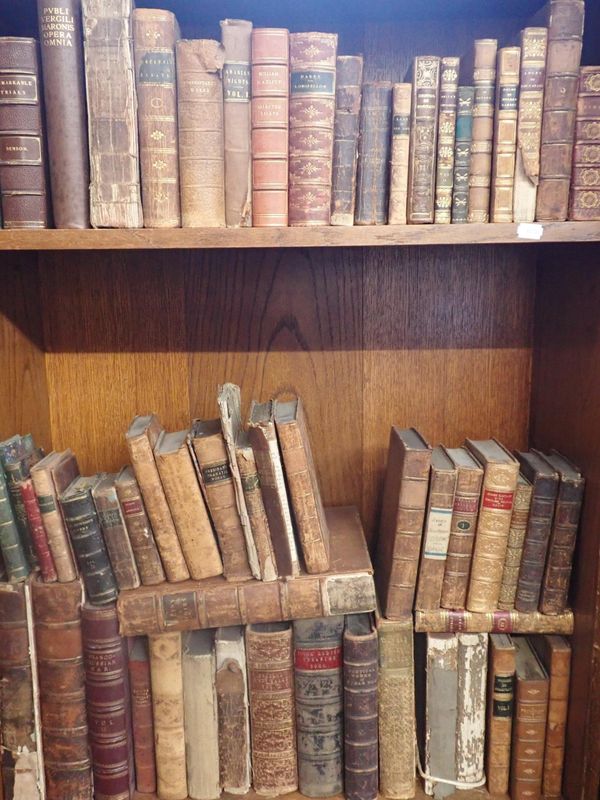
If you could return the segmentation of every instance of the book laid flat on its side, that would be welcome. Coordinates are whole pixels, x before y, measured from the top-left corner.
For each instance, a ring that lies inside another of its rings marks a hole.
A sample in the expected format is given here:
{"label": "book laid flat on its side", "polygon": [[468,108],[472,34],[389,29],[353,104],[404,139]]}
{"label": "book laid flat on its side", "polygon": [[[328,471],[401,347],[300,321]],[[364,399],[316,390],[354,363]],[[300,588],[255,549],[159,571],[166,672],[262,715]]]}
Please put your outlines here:
{"label": "book laid flat on its side", "polygon": [[439,610],[433,611],[415,612],[415,631],[420,632],[475,632],[484,631],[490,633],[559,633],[565,635],[572,634],[574,627],[574,613],[570,610],[551,616],[541,612],[524,613],[513,610],[500,610],[492,612],[479,613],[462,610]]}
{"label": "book laid flat on its side", "polygon": [[451,223],[467,223],[468,217],[470,156],[471,149],[473,118],[474,86],[459,86],[457,96],[457,107],[455,141]]}
{"label": "book laid flat on its side", "polygon": [[82,0],[86,89],[88,112],[88,129],[90,156],[90,214],[92,226],[98,228],[135,228],[144,226],[140,188],[137,111],[131,17],[132,13],[132,0]]}
{"label": "book laid flat on its side", "polygon": [[362,89],[362,101],[360,113],[360,133],[359,137],[356,196],[355,224],[360,225],[387,224],[388,219],[390,163],[390,146],[392,111],[392,83],[387,80],[377,82],[364,82]]}
{"label": "book laid flat on its side", "polygon": [[409,158],[409,170],[407,204],[407,223],[432,223],[434,219],[437,140],[437,125],[439,102],[440,58],[436,56],[416,56],[413,66],[413,91],[412,95],[411,144]]}
{"label": "book laid flat on its side", "polygon": [[47,582],[58,580],[54,561],[49,546],[47,537],[31,477],[21,480],[19,485],[33,545],[43,580]]}
{"label": "book laid flat on its side", "polygon": [[495,105],[490,218],[490,222],[513,222],[514,183],[517,135],[518,102],[520,75],[521,47],[505,47],[498,50],[496,96]]}
{"label": "book laid flat on its side", "polygon": [[136,790],[141,793],[156,793],[156,775],[154,733],[154,726],[152,712],[152,693],[148,641],[146,637],[134,637],[128,661],[133,739]]}
{"label": "book laid flat on its side", "polygon": [[133,551],[118,498],[115,483],[115,474],[100,474],[98,481],[92,490],[92,496],[113,571],[119,589],[133,589],[141,585],[138,571]]}
{"label": "book laid flat on its side", "polygon": [[336,56],[336,79],[332,179],[331,225],[353,225],[355,208],[357,159],[363,71],[364,60],[362,56]]}
{"label": "book laid flat on its side", "polygon": [[[458,637],[453,633],[437,633],[427,635],[426,658],[425,720],[424,751],[424,769],[427,775],[456,782],[457,707],[458,697]],[[439,800],[453,793],[454,786],[427,778],[424,785],[425,793]]]}
{"label": "book laid flat on its side", "polygon": [[425,514],[432,450],[415,428],[403,429],[393,426],[391,430],[376,558],[376,577],[379,597],[384,616],[388,618],[399,618],[412,612]]}
{"label": "book laid flat on its side", "polygon": [[90,224],[89,217],[89,159],[87,129],[87,113],[84,84],[83,47],[80,3],[76,0],[65,0],[58,6],[45,0],[38,0],[37,4],[43,77],[50,178],[54,224],[56,228],[88,228]]}
{"label": "book laid flat on its side", "polygon": [[393,85],[390,179],[390,191],[388,220],[389,224],[407,224],[407,200],[409,157],[410,129],[410,120],[412,97],[412,86],[408,83],[401,83]]}
{"label": "book laid flat on its side", "polygon": [[489,646],[488,693],[486,759],[487,789],[491,795],[507,795],[509,788],[512,726],[514,705],[515,663],[515,649],[511,637],[506,634],[490,634]]}
{"label": "book laid flat on its side", "polygon": [[457,720],[456,739],[456,780],[466,784],[478,784],[484,777],[485,725],[487,664],[488,660],[488,633],[459,633],[457,654],[458,670]]}
{"label": "book laid flat on its side", "polygon": [[600,220],[600,66],[587,66],[580,68],[572,175],[570,193],[569,220]]}
{"label": "book laid flat on its side", "polygon": [[494,122],[497,40],[493,39],[477,39],[474,44],[474,68],[473,77],[474,89],[472,134],[469,178],[468,223],[488,223],[489,218]]}
{"label": "book laid flat on its side", "polygon": [[458,84],[460,61],[459,57],[443,57],[441,61],[440,74],[440,102],[438,120],[437,164],[436,168],[435,211],[434,222],[439,223],[451,223],[451,215],[453,178]]}
{"label": "book laid flat on its side", "polygon": [[514,609],[520,568],[532,499],[533,487],[530,481],[520,472],[518,477],[508,537],[506,554],[498,603],[498,608],[504,610]]}

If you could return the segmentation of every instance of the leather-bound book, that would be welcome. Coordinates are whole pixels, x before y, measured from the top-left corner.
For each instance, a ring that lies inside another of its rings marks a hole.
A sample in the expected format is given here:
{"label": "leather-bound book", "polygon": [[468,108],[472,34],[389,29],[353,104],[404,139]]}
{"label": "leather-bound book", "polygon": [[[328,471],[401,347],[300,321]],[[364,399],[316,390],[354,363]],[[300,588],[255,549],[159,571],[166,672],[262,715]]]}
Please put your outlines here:
{"label": "leather-bound book", "polygon": [[78,579],[69,583],[43,583],[33,579],[31,586],[34,617],[42,728],[42,744],[44,757],[47,800],[91,800],[93,795],[86,711],[85,680],[81,619],[82,585]]}
{"label": "leather-bound book", "polygon": [[156,776],[154,734],[154,726],[152,714],[152,691],[150,673],[150,665],[147,638],[136,636],[130,650],[128,663],[135,771],[136,788],[139,793],[156,793]]}
{"label": "leather-bound book", "polygon": [[39,565],[34,546],[24,502],[20,488],[22,481],[29,477],[31,464],[39,459],[31,434],[21,436],[17,434],[0,443],[0,463],[4,473],[16,524],[29,564],[33,569],[37,569]]}
{"label": "leather-bound book", "polygon": [[59,499],[66,527],[70,537],[84,583],[88,600],[95,605],[111,604],[117,598],[118,590],[92,496],[92,490],[98,482],[98,476],[76,478],[62,494]]}
{"label": "leather-bound book", "polygon": [[471,151],[469,171],[469,186],[468,223],[489,222],[489,217],[494,119],[496,71],[497,39],[479,39],[474,42],[474,68],[473,75],[474,91]]}
{"label": "leather-bound book", "polygon": [[140,579],[131,544],[117,494],[114,474],[101,474],[100,479],[92,489],[92,496],[100,524],[115,578],[119,589],[131,589],[140,586]]}
{"label": "leather-bound book", "polygon": [[202,630],[189,632],[183,636],[183,655],[182,659],[183,679],[184,721],[188,795],[191,800],[212,800],[219,797],[221,791],[219,769],[217,698],[215,683],[215,673],[214,630]]}
{"label": "leather-bound book", "polygon": [[295,576],[299,574],[299,558],[294,536],[293,526],[275,427],[273,401],[260,404],[253,401],[250,411],[248,426],[248,435],[254,454],[264,503],[276,559],[278,575],[283,576]]}
{"label": "leather-bound book", "polygon": [[393,91],[392,106],[391,162],[390,167],[390,190],[388,224],[406,224],[409,155],[410,133],[410,122],[412,95],[412,86],[408,83],[394,84]]}
{"label": "leather-bound book", "polygon": [[49,200],[47,188],[45,146],[41,101],[42,86],[40,81],[38,59],[38,45],[35,39],[8,36],[0,38],[0,187],[3,227],[12,229],[31,228],[47,228],[49,223]]}
{"label": "leather-bound book", "polygon": [[490,634],[489,646],[488,693],[486,758],[487,790],[491,795],[507,795],[509,788],[509,783],[511,752],[511,739],[514,703],[515,665],[515,649],[511,637],[506,634]]}
{"label": "leather-bound book", "polygon": [[547,458],[560,477],[560,481],[546,563],[539,609],[543,614],[560,614],[566,610],[575,544],[581,511],[585,480],[579,469],[554,450]]}
{"label": "leather-bound book", "polygon": [[290,96],[289,224],[294,226],[330,225],[332,193],[332,167],[335,111],[337,34],[315,32],[290,34],[290,67],[291,71]]}
{"label": "leather-bound book", "polygon": [[411,144],[409,159],[409,177],[407,201],[407,223],[432,223],[434,218],[437,141],[437,126],[439,103],[439,88],[441,59],[436,56],[419,56],[414,59],[411,131]]}
{"label": "leather-bound book", "polygon": [[377,707],[378,657],[378,638],[372,614],[347,615],[343,638],[344,720],[344,795],[349,800],[376,800],[378,793],[378,724]]}
{"label": "leather-bound book", "polygon": [[432,450],[424,439],[414,428],[404,430],[393,425],[390,435],[381,517],[376,557],[376,576],[379,598],[384,616],[394,620],[411,613],[413,607],[426,506]]}
{"label": "leather-bound book", "polygon": [[473,115],[474,87],[470,86],[459,86],[457,96],[457,109],[455,139],[454,164],[451,223],[467,223],[468,217],[470,156],[472,137]]}
{"label": "leather-bound book", "polygon": [[225,216],[227,227],[248,227],[252,225],[252,203],[251,110],[251,45],[252,23],[246,20],[228,19],[220,21],[224,54],[223,77],[225,178]]}
{"label": "leather-bound book", "polygon": [[567,218],[571,177],[578,89],[584,18],[584,0],[551,0],[550,7],[545,84],[542,125],[540,175],[536,206],[536,219],[542,221],[563,221]]}
{"label": "leather-bound book", "polygon": [[171,11],[159,9],[133,8],[132,25],[138,112],[141,182],[144,225],[149,228],[166,227],[179,227],[181,223],[179,179],[176,70],[175,63],[175,44],[179,37],[179,30],[176,18]]}
{"label": "leather-bound book", "polygon": [[259,795],[272,796],[294,791],[298,788],[298,770],[296,746],[296,720],[295,713],[292,626],[287,623],[248,624],[245,632],[252,739],[252,766],[254,791]]}
{"label": "leather-bound book", "polygon": [[456,741],[456,781],[467,784],[476,784],[482,781],[484,776],[485,726],[486,698],[486,686],[488,655],[488,633],[459,633],[457,655],[458,671],[457,718]]}
{"label": "leather-bound book", "polygon": [[452,510],[451,525],[444,571],[440,604],[442,608],[461,609],[465,607],[468,588],[471,560],[477,522],[483,477],[483,470],[478,461],[464,447],[445,450],[456,469],[456,488]]}
{"label": "leather-bound book", "polygon": [[533,487],[532,497],[520,567],[515,602],[517,611],[528,612],[537,611],[541,589],[559,482],[559,475],[540,453],[532,451],[514,453],[521,464],[521,470]]}
{"label": "leather-bound book", "polygon": [[441,631],[446,632],[460,632],[517,633],[525,634],[558,632],[567,636],[574,632],[574,616],[571,610],[552,616],[538,612],[524,613],[513,610],[498,610],[491,612],[472,612],[464,610],[441,610],[426,612],[415,612],[415,631],[425,633]]}
{"label": "leather-bound book", "polygon": [[529,637],[530,643],[549,676],[549,696],[543,771],[542,792],[544,798],[562,798],[562,780],[565,751],[566,729],[569,695],[569,685],[571,662],[571,646],[564,637],[556,635],[535,636]]}
{"label": "leather-bound book", "polygon": [[146,511],[139,487],[131,466],[126,466],[119,473],[115,480],[115,487],[121,510],[135,559],[141,583],[145,585],[155,585],[161,583],[165,580],[165,575],[151,526]]}
{"label": "leather-bound book", "polygon": [[42,577],[45,582],[57,581],[57,573],[48,543],[48,538],[44,526],[31,477],[20,482],[20,488],[34,548]]}
{"label": "leather-bound book", "polygon": [[92,227],[135,228],[144,226],[140,189],[137,114],[137,104],[132,36],[132,0],[82,0],[86,88],[88,112],[88,126],[90,157],[90,215]]}
{"label": "leather-bound book", "polygon": [[520,47],[506,47],[498,49],[497,70],[496,102],[494,121],[494,134],[490,215],[490,222],[512,222],[513,218],[514,183],[517,134],[518,101],[520,78],[520,67],[521,51]]}
{"label": "leather-bound book", "polygon": [[427,634],[426,646],[424,737],[424,768],[426,773],[433,777],[425,779],[424,785],[425,793],[438,799],[450,795],[454,790],[453,785],[434,780],[435,778],[456,781],[456,755],[458,680],[458,636],[453,633]]}
{"label": "leather-bound book", "polygon": [[576,119],[574,152],[569,207],[569,219],[581,221],[600,219],[600,67],[595,67],[581,67],[580,72]]}
{"label": "leather-bound book", "polygon": [[532,498],[533,487],[529,480],[519,473],[515,494],[507,544],[507,548],[498,603],[498,609],[509,610],[514,608],[520,569]]}
{"label": "leather-bound book", "polygon": [[253,28],[252,35],[251,115],[252,121],[252,223],[254,227],[288,226],[288,150],[289,128],[289,30],[280,28]]}
{"label": "leather-bound book", "polygon": [[182,656],[182,635],[176,632],[149,636],[150,667],[151,679],[158,797],[162,800],[186,800],[188,792],[186,769]]}
{"label": "leather-bound book", "polygon": [[548,31],[546,27],[532,27],[521,30],[521,60],[518,111],[516,164],[514,181],[513,220],[517,223],[534,221],[540,168],[540,152]]}
{"label": "leather-bound book", "polygon": [[454,464],[442,446],[436,446],[432,450],[429,488],[415,603],[415,608],[419,610],[432,610],[440,607],[442,589],[452,520],[457,474]]}
{"label": "leather-bound book", "polygon": [[360,117],[360,128],[357,175],[355,224],[360,225],[387,224],[388,220],[391,130],[392,114],[392,83],[387,81],[369,82],[363,84]]}
{"label": "leather-bound book", "polygon": [[99,608],[85,603],[82,609],[82,631],[86,689],[86,702],[93,775],[95,800],[128,800],[134,789],[134,770],[126,643],[119,635],[116,609],[114,605]]}
{"label": "leather-bound book", "polygon": [[182,221],[183,227],[225,227],[225,179],[222,70],[225,55],[222,45],[215,40],[198,39],[194,40],[180,40],[176,44],[178,111],[179,159]]}
{"label": "leather-bound book", "polygon": [[549,680],[546,672],[529,643],[527,637],[513,637],[516,654],[516,670],[515,703],[511,758],[510,800],[526,800],[542,797],[542,782],[549,693]]}
{"label": "leather-bound book", "polygon": [[465,443],[467,447],[484,468],[482,495],[474,548],[467,602],[466,606],[469,611],[478,612],[493,612],[497,607],[507,546],[508,537],[519,470],[519,463],[500,443],[493,439],[476,441],[467,439]]}
{"label": "leather-bound book", "polygon": [[132,465],[152,527],[167,579],[174,582],[187,579],[190,575],[184,557],[154,458],[153,451],[163,429],[156,415],[135,416],[126,434],[126,441]]}
{"label": "leather-bound book", "polygon": [[379,647],[378,697],[379,759],[379,776],[380,792],[384,797],[399,800],[408,800],[415,796],[415,698],[413,644],[413,625],[411,616],[401,621],[390,621],[378,615],[377,624]]}
{"label": "leather-bound book", "polygon": [[459,57],[442,57],[440,71],[440,100],[438,120],[436,180],[434,215],[434,222],[450,224],[451,220],[453,183],[458,85],[460,61]]}
{"label": "leather-bound book", "polygon": [[29,573],[29,563],[17,527],[3,470],[0,467],[0,548],[9,581],[14,582],[25,580]]}
{"label": "leather-bound book", "polygon": [[297,620],[293,622],[295,687],[299,790],[304,796],[317,798],[338,794],[343,791],[343,730],[342,638],[344,629],[344,616],[337,616],[328,618]]}
{"label": "leather-bound book", "polygon": [[79,0],[66,0],[57,5],[44,0],[38,0],[37,4],[43,78],[53,217],[55,228],[88,228],[90,224],[89,217],[89,161],[87,127],[87,113],[84,84],[83,49],[81,19],[81,6]]}
{"label": "leather-bound book", "polygon": [[[156,464],[191,578],[196,580],[222,574],[224,569],[203,497],[197,479],[191,455],[188,449],[187,442],[188,430],[184,430],[172,433],[161,433],[154,449]],[[236,552],[224,550],[223,557],[226,567],[232,577],[249,575],[245,551]]]}
{"label": "leather-bound book", "polygon": [[364,60],[361,55],[355,56],[336,56],[336,84],[333,151],[331,225],[343,225],[350,226],[354,224],[359,126],[359,116],[361,105],[361,92]]}

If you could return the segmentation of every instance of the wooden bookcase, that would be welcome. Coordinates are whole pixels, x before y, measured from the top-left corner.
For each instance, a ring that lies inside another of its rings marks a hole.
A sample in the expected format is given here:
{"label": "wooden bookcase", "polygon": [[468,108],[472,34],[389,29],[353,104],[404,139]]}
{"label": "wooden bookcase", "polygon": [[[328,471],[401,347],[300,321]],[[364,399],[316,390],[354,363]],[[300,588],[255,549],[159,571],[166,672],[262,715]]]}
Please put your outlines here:
{"label": "wooden bookcase", "polygon": [[[427,226],[333,229],[118,231],[0,231],[0,437],[30,430],[45,448],[74,448],[83,471],[118,468],[127,459],[123,433],[135,412],[156,411],[167,428],[185,427],[192,416],[216,416],[216,386],[227,379],[241,384],[244,403],[289,389],[301,393],[308,415],[326,504],[357,504],[370,537],[375,529],[390,424],[417,425],[431,441],[456,446],[466,437],[497,436],[510,447],[558,447],[580,464],[588,480],[572,595],[576,620],[564,792],[567,799],[597,798],[600,775],[600,222],[545,225],[540,243],[521,239],[515,225]],[[330,30],[340,32],[340,53],[364,53],[367,78],[400,79],[417,53],[460,54],[468,52],[475,37],[494,36],[506,45],[540,9],[541,0],[369,0],[218,0],[150,0],[143,4],[174,9],[186,36],[218,36],[218,20],[227,16],[252,18],[256,25],[284,25],[293,30]],[[35,0],[0,0],[0,34],[36,35]],[[588,0],[584,64],[600,62],[600,0]]]}

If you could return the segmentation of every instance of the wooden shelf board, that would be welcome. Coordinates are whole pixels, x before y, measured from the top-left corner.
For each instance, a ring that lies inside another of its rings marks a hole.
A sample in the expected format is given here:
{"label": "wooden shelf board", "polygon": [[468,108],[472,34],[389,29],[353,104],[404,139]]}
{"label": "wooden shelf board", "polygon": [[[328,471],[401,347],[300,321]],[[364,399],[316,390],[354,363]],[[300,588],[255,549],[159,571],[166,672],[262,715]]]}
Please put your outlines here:
{"label": "wooden shelf board", "polygon": [[260,248],[387,246],[497,244],[516,244],[556,242],[600,242],[600,222],[561,222],[540,224],[543,229],[541,239],[525,238],[518,234],[519,225],[510,223],[486,224],[325,227],[254,228],[238,229],[210,228],[147,229],[31,230],[0,230],[0,250],[42,251],[47,250],[110,250]]}

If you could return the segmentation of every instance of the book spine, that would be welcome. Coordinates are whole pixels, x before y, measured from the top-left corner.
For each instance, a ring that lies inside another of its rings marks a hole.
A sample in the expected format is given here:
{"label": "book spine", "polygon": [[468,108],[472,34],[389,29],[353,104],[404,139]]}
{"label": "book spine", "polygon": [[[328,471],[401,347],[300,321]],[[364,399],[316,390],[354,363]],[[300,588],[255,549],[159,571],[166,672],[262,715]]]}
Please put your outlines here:
{"label": "book spine", "polygon": [[138,792],[154,794],[156,790],[156,776],[154,734],[154,725],[152,713],[152,693],[149,658],[146,639],[140,636],[143,658],[134,658],[130,656],[128,666],[133,737],[136,786]]}
{"label": "book spine", "polygon": [[562,780],[565,755],[566,735],[569,695],[569,685],[571,666],[571,649],[565,640],[561,640],[562,647],[555,645],[558,636],[545,636],[549,652],[549,670],[550,680],[545,752],[542,790],[544,798],[562,798]]}
{"label": "book spine", "polygon": [[395,84],[393,88],[392,111],[391,158],[390,173],[390,199],[388,220],[389,224],[407,224],[407,200],[409,161],[410,125],[412,94],[412,86],[408,83]]}
{"label": "book spine", "polygon": [[579,71],[582,48],[584,13],[585,9],[583,0],[552,0],[550,7],[546,72],[542,124],[540,174],[536,205],[536,219],[540,221],[564,221],[567,217],[572,165]]}
{"label": "book spine", "polygon": [[27,461],[27,457],[22,455],[14,460],[5,456],[0,456],[5,475],[9,495],[14,514],[14,518],[25,553],[30,566],[35,569],[39,566],[34,546],[24,502],[20,488],[23,481],[29,477],[30,467]]}
{"label": "book spine", "polygon": [[20,488],[33,544],[43,580],[48,582],[57,580],[57,573],[49,546],[47,537],[31,477],[20,483]]}
{"label": "book spine", "polygon": [[361,105],[361,92],[364,60],[362,56],[338,56],[336,60],[336,82],[334,128],[332,167],[332,190],[331,225],[354,225],[359,127],[359,117]]}
{"label": "book spine", "polygon": [[317,798],[341,793],[343,789],[343,696],[342,673],[342,640],[344,625],[344,616],[293,621],[296,716],[299,784],[299,790],[304,796]]}
{"label": "book spine", "polygon": [[135,478],[131,475],[126,481],[119,480],[116,485],[117,493],[127,531],[139,573],[142,585],[155,585],[161,583],[165,580],[165,575],[153,533],[144,505],[140,490]]}
{"label": "book spine", "polygon": [[472,138],[474,90],[473,86],[460,86],[458,90],[455,141],[453,187],[452,202],[452,223],[466,223],[468,219],[470,158]]}
{"label": "book spine", "polygon": [[518,101],[520,78],[520,67],[521,51],[520,47],[505,47],[498,50],[497,71],[496,104],[494,122],[494,136],[493,151],[490,218],[491,222],[513,222],[514,183],[517,135]]}
{"label": "book spine", "polygon": [[546,725],[547,721],[548,693],[548,680],[526,680],[517,673],[515,697],[515,716],[511,757],[510,800],[529,800],[533,797],[541,797]]}
{"label": "book spine", "polygon": [[248,227],[252,225],[252,207],[251,202],[252,182],[251,127],[251,45],[252,23],[247,20],[221,20],[222,43],[224,50],[223,80],[224,120],[225,191],[225,216],[227,227]]}
{"label": "book spine", "polygon": [[506,795],[509,790],[509,783],[511,748],[511,739],[514,699],[515,665],[515,654],[514,647],[499,647],[496,641],[496,637],[492,634],[489,645],[489,675],[486,760],[487,778],[487,788],[491,795]]}
{"label": "book spine", "polygon": [[132,589],[140,586],[140,580],[133,552],[113,482],[111,486],[92,493],[93,498],[114,575],[119,589]]}
{"label": "book spine", "polygon": [[569,220],[600,220],[600,67],[581,67],[580,73],[575,132],[574,154],[570,193]]}
{"label": "book spine", "polygon": [[517,138],[516,165],[514,183],[513,218],[516,223],[534,221],[537,193],[537,186],[539,181],[541,136],[548,32],[547,28],[525,28],[521,33],[521,59]]}
{"label": "book spine", "polygon": [[441,59],[440,74],[440,101],[438,121],[437,165],[436,170],[435,211],[434,222],[450,224],[451,220],[453,185],[458,84],[460,61],[459,57],[445,57]]}
{"label": "book spine", "polygon": [[360,129],[358,155],[355,224],[360,225],[387,224],[389,199],[389,175],[392,111],[391,105],[393,84],[385,81],[363,84],[360,114]]}
{"label": "book spine", "polygon": [[332,191],[332,167],[335,111],[337,34],[321,33],[295,33],[290,35],[290,65],[291,69],[289,163],[289,224],[294,226],[330,225]]}
{"label": "book spine", "polygon": [[69,539],[57,498],[50,472],[46,470],[32,470],[31,475],[39,508],[59,582],[67,583],[77,578],[77,571]]}
{"label": "book spine", "polygon": [[179,180],[176,71],[175,64],[175,43],[178,37],[178,26],[174,15],[168,11],[135,8],[133,12],[132,24],[136,85],[138,104],[138,116],[142,201],[144,224],[147,228],[179,227],[181,223]]}
{"label": "book spine", "polygon": [[252,105],[251,109],[252,123],[252,223],[254,227],[288,226],[288,163],[289,117],[289,31],[285,29],[267,28],[255,28],[252,33]]}
{"label": "book spine", "polygon": [[475,40],[474,51],[474,71],[473,78],[474,86],[473,119],[469,179],[468,223],[489,222],[490,191],[492,166],[492,149],[494,120],[497,41],[492,39]]}
{"label": "book spine", "polygon": [[438,778],[455,781],[456,777],[457,701],[458,695],[458,638],[455,634],[440,633],[427,635],[426,663],[425,720],[425,772],[432,777],[425,780],[425,794],[433,795],[435,791],[443,796],[452,792],[450,786],[434,780]]}
{"label": "book spine", "polygon": [[29,566],[26,554],[17,528],[3,471],[0,466],[0,546],[9,581],[14,582],[25,580],[29,573]]}
{"label": "book spine", "polygon": [[529,483],[518,483],[516,488],[507,544],[507,548],[498,603],[498,609],[509,610],[515,607],[515,603],[519,574],[531,504],[533,488]]}
{"label": "book spine", "polygon": [[261,490],[254,453],[250,447],[246,447],[237,449],[236,456],[253,537],[256,547],[262,579],[266,581],[274,581],[277,576],[277,569],[274,550],[268,521]]}
{"label": "book spine", "polygon": [[246,644],[252,739],[253,788],[258,795],[275,795],[298,790],[298,766],[297,762],[292,633],[291,625],[267,626],[248,625],[246,629]]}
{"label": "book spine", "polygon": [[86,89],[88,112],[88,131],[90,154],[90,214],[92,227],[135,228],[144,226],[140,191],[137,116],[137,104],[131,24],[132,0],[82,0]]}
{"label": "book spine", "polygon": [[53,5],[44,0],[38,0],[37,6],[44,88],[45,109],[53,217],[56,228],[80,229],[89,227],[89,163],[87,129],[87,112],[84,87],[83,50],[80,3],[75,0],[64,0],[59,6]]}
{"label": "book spine", "polygon": [[456,779],[464,783],[478,783],[484,778],[485,722],[488,639],[487,633],[458,633],[457,661],[458,683],[457,702]]}
{"label": "book spine", "polygon": [[435,185],[437,142],[437,125],[439,102],[440,58],[431,56],[418,56],[414,63],[413,94],[412,101],[411,142],[415,145],[410,148],[409,163],[409,173],[407,218],[409,223],[432,223],[434,219]]}
{"label": "book spine", "polygon": [[477,632],[500,633],[519,633],[524,634],[556,632],[565,635],[570,635],[574,628],[574,620],[572,611],[568,611],[552,616],[537,612],[525,614],[514,610],[483,613],[475,613],[460,610],[456,611],[438,610],[439,611],[415,612],[415,631],[420,632]]}
{"label": "book spine", "polygon": [[440,605],[444,608],[453,609],[461,609],[465,607],[467,594],[472,552],[475,536],[483,476],[483,470],[463,469],[459,466],[457,470],[457,479],[453,505],[449,540],[444,572]]}

